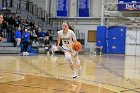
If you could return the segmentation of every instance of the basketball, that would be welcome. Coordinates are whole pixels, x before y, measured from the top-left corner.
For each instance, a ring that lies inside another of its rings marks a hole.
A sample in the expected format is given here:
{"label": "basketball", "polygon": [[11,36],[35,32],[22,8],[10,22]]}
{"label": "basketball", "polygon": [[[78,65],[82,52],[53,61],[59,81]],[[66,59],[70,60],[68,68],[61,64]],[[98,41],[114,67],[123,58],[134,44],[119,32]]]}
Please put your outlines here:
{"label": "basketball", "polygon": [[81,43],[77,41],[78,42],[73,43],[72,45],[72,49],[76,51],[80,51],[82,48],[82,47]]}

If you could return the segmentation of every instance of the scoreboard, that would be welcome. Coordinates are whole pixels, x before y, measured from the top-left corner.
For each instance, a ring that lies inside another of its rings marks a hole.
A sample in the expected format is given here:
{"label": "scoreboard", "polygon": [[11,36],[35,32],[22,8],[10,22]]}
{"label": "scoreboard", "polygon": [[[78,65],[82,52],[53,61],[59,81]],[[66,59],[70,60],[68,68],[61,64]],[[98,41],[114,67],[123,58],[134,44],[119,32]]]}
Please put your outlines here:
{"label": "scoreboard", "polygon": [[140,11],[140,0],[118,0],[118,11]]}
{"label": "scoreboard", "polygon": [[123,3],[128,2],[140,2],[140,0],[118,0],[118,2],[125,2]]}

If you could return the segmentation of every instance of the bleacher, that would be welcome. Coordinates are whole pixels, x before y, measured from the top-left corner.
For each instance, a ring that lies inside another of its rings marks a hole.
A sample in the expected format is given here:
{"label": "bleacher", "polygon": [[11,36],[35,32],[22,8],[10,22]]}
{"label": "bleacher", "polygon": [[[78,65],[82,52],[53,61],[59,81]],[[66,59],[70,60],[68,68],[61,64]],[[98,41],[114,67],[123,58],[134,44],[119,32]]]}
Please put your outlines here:
{"label": "bleacher", "polygon": [[[61,24],[63,21],[61,20],[49,19],[49,15],[51,15],[44,12],[46,11],[43,10],[39,12],[41,13],[37,13],[38,8],[39,9],[40,9],[39,7],[33,4],[33,2],[30,2],[28,3],[32,5],[30,5],[24,9],[21,9],[20,11],[22,10],[22,13],[17,13],[17,8],[12,7],[8,8],[12,10],[8,10],[8,12],[5,12],[5,10],[2,12],[0,14],[3,14],[8,17],[12,16],[15,17],[19,16],[22,22],[23,20],[24,22],[25,17],[29,23],[32,19],[35,23],[35,26],[42,28],[40,29],[45,29],[46,31],[49,30],[53,39],[52,42],[56,42],[57,40],[57,31],[60,30],[61,26]],[[15,35],[13,35],[16,29],[14,28],[10,34],[10,39],[8,35],[5,36],[5,37],[7,40],[7,42],[4,42],[0,44],[0,53],[21,53],[22,51],[23,46],[21,42],[21,47],[19,48],[15,47],[15,41],[13,40],[14,36]],[[39,42],[37,43],[30,42],[29,48],[28,50],[29,52],[42,53],[46,53],[45,47],[42,47],[40,43]],[[85,38],[83,34],[84,33],[79,34],[79,31],[77,31],[76,34],[78,41],[80,41],[83,45],[84,47],[84,38]],[[81,35],[81,36],[77,36],[80,35]],[[36,8],[37,10],[35,10]],[[7,32],[6,34],[8,34]],[[80,37],[82,36],[82,38]]]}
{"label": "bleacher", "polygon": [[13,43],[3,42],[5,43],[0,42],[0,54],[19,54],[20,52],[20,48],[14,47],[14,44]]}

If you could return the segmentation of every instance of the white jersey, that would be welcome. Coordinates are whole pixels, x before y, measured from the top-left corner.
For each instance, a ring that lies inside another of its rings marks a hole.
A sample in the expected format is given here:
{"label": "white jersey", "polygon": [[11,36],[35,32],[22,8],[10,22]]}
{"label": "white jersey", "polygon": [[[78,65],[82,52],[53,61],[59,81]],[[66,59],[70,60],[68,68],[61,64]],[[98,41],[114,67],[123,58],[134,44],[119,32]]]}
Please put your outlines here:
{"label": "white jersey", "polygon": [[71,48],[72,42],[73,44],[72,38],[75,38],[76,39],[75,33],[71,30],[69,28],[68,31],[65,35],[63,32],[63,30],[58,31],[58,33],[62,41],[63,46],[69,48]]}

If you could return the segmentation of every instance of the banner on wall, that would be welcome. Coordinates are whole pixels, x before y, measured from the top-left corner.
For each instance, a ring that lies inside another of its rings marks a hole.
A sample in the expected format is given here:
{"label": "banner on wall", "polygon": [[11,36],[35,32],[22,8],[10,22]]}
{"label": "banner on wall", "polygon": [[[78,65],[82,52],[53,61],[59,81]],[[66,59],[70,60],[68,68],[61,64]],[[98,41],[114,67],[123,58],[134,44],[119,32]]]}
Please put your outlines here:
{"label": "banner on wall", "polygon": [[68,15],[68,0],[57,0],[57,16],[60,17],[67,17]]}
{"label": "banner on wall", "polygon": [[90,0],[78,0],[78,13],[79,17],[89,17],[89,10],[90,4]]}
{"label": "banner on wall", "polygon": [[12,7],[13,5],[13,0],[2,0],[2,7]]}
{"label": "banner on wall", "polygon": [[140,11],[140,0],[136,1],[133,0],[129,1],[131,0],[126,1],[128,0],[118,0],[118,11]]}

